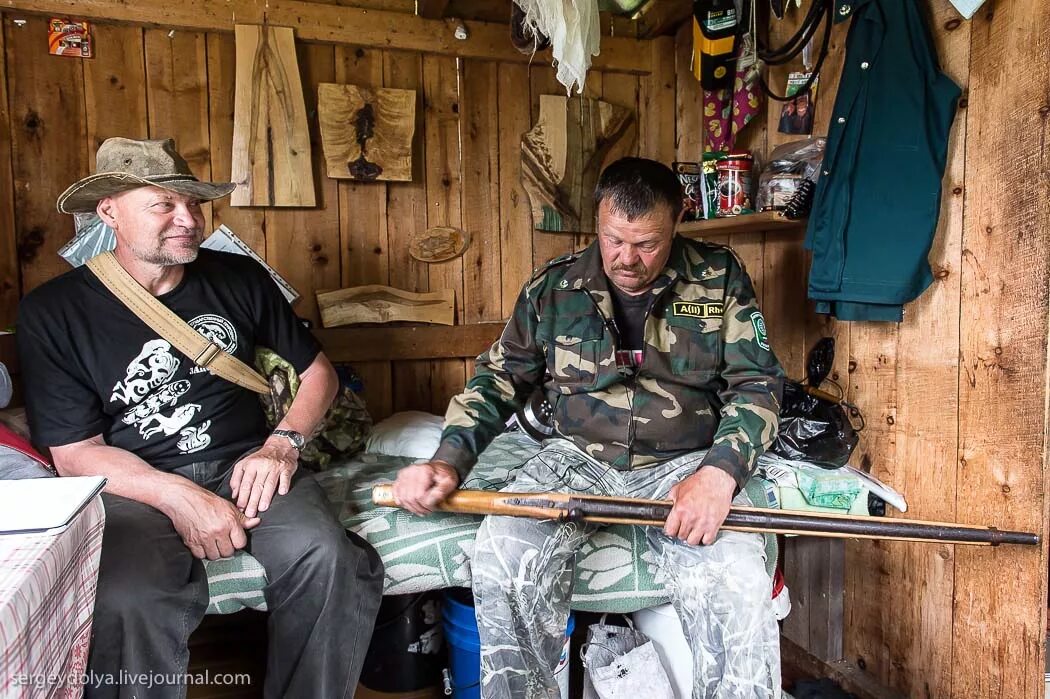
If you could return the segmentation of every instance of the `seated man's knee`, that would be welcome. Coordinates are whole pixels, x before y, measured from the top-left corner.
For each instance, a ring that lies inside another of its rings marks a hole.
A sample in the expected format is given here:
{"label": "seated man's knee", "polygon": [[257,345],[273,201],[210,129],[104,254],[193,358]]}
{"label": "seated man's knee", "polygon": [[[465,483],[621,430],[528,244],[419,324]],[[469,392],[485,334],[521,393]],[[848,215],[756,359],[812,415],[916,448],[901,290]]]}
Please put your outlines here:
{"label": "seated man's knee", "polygon": [[326,527],[319,530],[301,530],[284,543],[284,556],[291,561],[290,565],[313,577],[337,580],[344,577],[351,579],[382,579],[382,563],[372,547],[357,536],[337,527]]}
{"label": "seated man's knee", "polygon": [[[109,576],[104,580],[100,580],[96,591],[94,613],[96,619],[122,620],[150,619],[164,615],[162,610],[193,603],[192,594],[183,586],[175,586],[129,572],[135,567],[131,566],[127,574]],[[202,584],[201,589],[206,597],[206,585]]]}
{"label": "seated man's knee", "polygon": [[477,531],[475,539],[475,556],[497,556],[501,559],[517,561],[529,552],[535,550],[537,546],[532,542],[533,537],[528,536],[528,526],[532,523],[521,518],[502,516],[487,516],[482,522]]}
{"label": "seated man's knee", "polygon": [[761,540],[756,543],[742,538],[728,537],[724,533],[717,543],[709,547],[695,547],[677,543],[669,550],[665,549],[662,564],[670,578],[671,587],[683,596],[705,598],[712,602],[720,599],[733,601],[734,608],[738,602],[749,605],[759,604],[770,599],[772,590],[772,582],[763,559]]}
{"label": "seated man's knee", "polygon": [[553,576],[562,563],[557,554],[555,540],[556,534],[530,520],[514,517],[490,516],[485,518],[478,530],[475,541],[475,550],[472,559],[472,575],[475,585],[496,586],[502,589],[518,588],[523,583],[530,584],[539,579]]}

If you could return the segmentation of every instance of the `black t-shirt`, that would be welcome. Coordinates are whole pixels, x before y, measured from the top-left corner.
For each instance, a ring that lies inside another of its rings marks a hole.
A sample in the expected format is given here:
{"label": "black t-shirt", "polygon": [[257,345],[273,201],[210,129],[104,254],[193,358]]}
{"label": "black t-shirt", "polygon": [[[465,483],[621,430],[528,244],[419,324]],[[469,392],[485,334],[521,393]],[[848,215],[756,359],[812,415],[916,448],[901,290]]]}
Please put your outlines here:
{"label": "black t-shirt", "polygon": [[[86,267],[80,267],[52,280],[27,295],[20,305],[16,335],[26,387],[27,414],[34,441],[44,447],[60,446],[102,434],[107,444],[132,452],[158,469],[167,470],[196,461],[231,458],[261,444],[268,433],[258,396],[199,367],[151,330],[102,285]],[[270,347],[302,373],[321,350],[315,338],[299,321],[265,270],[248,257],[202,249],[196,261],[185,266],[184,277],[177,287],[157,298],[201,333],[251,367],[257,346]]]}
{"label": "black t-shirt", "polygon": [[636,367],[641,365],[644,348],[644,338],[645,318],[653,298],[652,293],[644,293],[636,295],[627,294],[610,282],[609,286],[612,292],[612,300],[614,311],[614,320],[619,338],[617,354],[617,364],[621,367]]}

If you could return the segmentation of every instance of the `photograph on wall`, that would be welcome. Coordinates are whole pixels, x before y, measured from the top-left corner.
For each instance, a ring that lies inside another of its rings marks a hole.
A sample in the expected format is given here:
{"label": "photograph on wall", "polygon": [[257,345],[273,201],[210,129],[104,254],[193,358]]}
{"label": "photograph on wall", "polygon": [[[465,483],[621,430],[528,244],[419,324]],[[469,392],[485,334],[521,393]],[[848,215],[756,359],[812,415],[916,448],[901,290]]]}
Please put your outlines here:
{"label": "photograph on wall", "polygon": [[819,78],[814,80],[812,85],[807,92],[800,94],[800,90],[805,86],[810,77],[810,73],[802,72],[793,72],[789,74],[785,95],[793,98],[782,104],[778,128],[779,133],[806,135],[812,134],[813,128],[813,114],[814,104]]}

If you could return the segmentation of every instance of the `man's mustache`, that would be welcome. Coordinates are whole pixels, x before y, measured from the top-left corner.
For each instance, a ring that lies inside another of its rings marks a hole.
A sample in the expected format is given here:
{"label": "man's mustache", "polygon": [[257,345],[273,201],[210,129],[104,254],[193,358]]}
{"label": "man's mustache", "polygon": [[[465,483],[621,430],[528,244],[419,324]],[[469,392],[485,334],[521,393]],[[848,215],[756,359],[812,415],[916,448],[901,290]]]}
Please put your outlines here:
{"label": "man's mustache", "polygon": [[173,228],[166,231],[163,237],[166,238],[192,236],[199,239],[203,236],[203,229],[179,227],[177,228]]}
{"label": "man's mustache", "polygon": [[639,263],[634,265],[628,265],[614,264],[612,268],[612,272],[620,271],[624,271],[632,273],[645,273],[647,270],[644,264]]}

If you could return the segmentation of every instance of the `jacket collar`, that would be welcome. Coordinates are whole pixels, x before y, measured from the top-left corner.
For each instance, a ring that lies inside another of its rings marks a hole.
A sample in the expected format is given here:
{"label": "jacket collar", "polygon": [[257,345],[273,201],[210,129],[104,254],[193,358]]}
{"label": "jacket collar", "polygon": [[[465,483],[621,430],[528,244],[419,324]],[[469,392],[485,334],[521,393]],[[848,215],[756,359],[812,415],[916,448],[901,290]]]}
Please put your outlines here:
{"label": "jacket collar", "polygon": [[[604,271],[598,241],[595,240],[568,266],[557,288],[561,290],[583,290],[588,292],[595,300],[602,313],[608,318],[612,318],[614,313],[609,280]],[[676,233],[672,240],[672,247],[667,263],[648,292],[658,296],[680,278],[687,274],[688,264],[684,239]]]}

